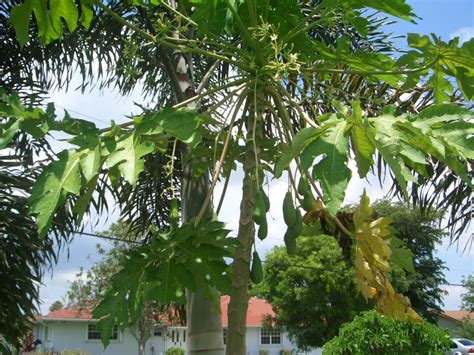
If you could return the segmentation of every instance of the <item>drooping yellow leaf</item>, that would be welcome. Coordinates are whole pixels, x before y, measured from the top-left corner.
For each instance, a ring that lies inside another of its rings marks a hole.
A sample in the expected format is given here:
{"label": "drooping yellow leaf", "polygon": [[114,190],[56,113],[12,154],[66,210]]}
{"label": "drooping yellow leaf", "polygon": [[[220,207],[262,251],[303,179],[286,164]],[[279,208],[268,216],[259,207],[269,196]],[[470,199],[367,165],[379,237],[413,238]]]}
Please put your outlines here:
{"label": "drooping yellow leaf", "polygon": [[355,262],[356,270],[357,284],[360,291],[366,299],[375,299],[378,311],[385,315],[401,319],[409,319],[415,321],[421,320],[421,317],[414,311],[408,298],[396,292],[393,287],[388,277],[388,273],[390,270],[390,258],[392,253],[386,237],[390,236],[390,231],[388,227],[391,222],[391,219],[385,217],[374,220],[371,219],[372,210],[370,206],[370,200],[364,190],[359,207],[354,211],[353,218],[355,228],[356,258]]}

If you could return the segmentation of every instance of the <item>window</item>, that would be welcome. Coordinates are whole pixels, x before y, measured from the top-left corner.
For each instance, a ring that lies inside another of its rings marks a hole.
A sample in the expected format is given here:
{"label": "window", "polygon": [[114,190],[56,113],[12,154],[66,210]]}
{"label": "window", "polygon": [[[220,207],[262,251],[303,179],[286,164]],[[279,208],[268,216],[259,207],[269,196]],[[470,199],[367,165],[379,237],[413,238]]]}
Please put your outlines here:
{"label": "window", "polygon": [[270,345],[281,344],[281,333],[279,329],[269,328],[261,328],[260,331],[260,343],[263,345]]}
{"label": "window", "polygon": [[225,346],[226,344],[227,332],[227,328],[223,328],[223,342]]}
{"label": "window", "polygon": [[153,335],[156,336],[157,336],[161,337],[162,335],[162,331],[160,327],[159,326],[155,326],[154,329]]}
{"label": "window", "polygon": [[[101,338],[101,331],[97,328],[97,324],[88,324],[87,339],[88,340],[100,340]],[[111,334],[110,340],[118,340],[118,327],[116,324],[113,329],[112,336]]]}
{"label": "window", "polygon": [[183,330],[183,342],[186,342],[186,330]]}

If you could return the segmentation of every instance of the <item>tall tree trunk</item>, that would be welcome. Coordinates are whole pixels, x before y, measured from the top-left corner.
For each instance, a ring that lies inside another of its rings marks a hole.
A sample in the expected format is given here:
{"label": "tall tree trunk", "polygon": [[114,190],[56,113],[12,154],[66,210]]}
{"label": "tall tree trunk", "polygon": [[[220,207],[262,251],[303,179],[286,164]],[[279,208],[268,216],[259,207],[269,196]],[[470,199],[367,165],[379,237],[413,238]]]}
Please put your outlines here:
{"label": "tall tree trunk", "polygon": [[[216,291],[213,301],[205,298],[202,290],[198,290],[194,292],[187,290],[186,294],[187,298],[187,344],[188,354],[223,355],[225,350],[223,342],[219,295]],[[183,169],[182,198],[182,214],[184,223],[197,215],[209,190],[209,178],[206,174],[196,180],[192,180],[192,166],[193,162],[188,162]],[[182,149],[183,160],[189,153],[188,148],[186,147]],[[211,217],[212,211],[209,207],[206,217]]]}
{"label": "tall tree trunk", "polygon": [[[187,354],[218,355],[223,355],[225,351],[222,333],[222,325],[219,294],[215,293],[215,297],[212,300],[205,298],[202,290],[198,290],[194,293],[187,289],[186,293],[187,301],[187,326],[188,330],[187,345]],[[209,178],[208,174],[203,174],[200,178],[193,180],[192,175],[193,161],[188,161],[183,167],[182,196],[181,194],[182,212],[182,218],[184,223],[197,216],[209,191]],[[192,61],[187,59],[182,53],[175,53],[175,61],[176,65],[174,75],[174,79],[178,82],[180,92],[175,93],[178,101],[183,101],[183,99],[188,99],[196,95],[191,74],[192,70]],[[190,153],[188,146],[182,146],[181,151],[182,162],[185,162]],[[206,217],[211,217],[212,211],[210,206]],[[194,103],[187,106],[194,107]],[[174,2],[170,3],[175,6]]]}
{"label": "tall tree trunk", "polygon": [[[256,180],[256,167],[255,154],[253,148],[253,141],[247,138],[247,144],[243,167],[244,172],[243,185],[243,194],[240,209],[240,215],[238,233],[238,237],[239,243],[236,249],[233,265],[233,286],[228,309],[228,314],[229,326],[227,336],[227,344],[226,355],[239,355],[246,354],[246,318],[249,298],[248,294],[248,290],[250,275],[250,267],[251,251],[255,236],[255,225],[252,217],[255,201],[255,195],[258,184]],[[248,136],[251,137],[251,131]]]}
{"label": "tall tree trunk", "polygon": [[143,344],[143,342],[140,342],[138,345],[138,355],[146,355],[146,350],[145,345],[146,347],[146,340]]}

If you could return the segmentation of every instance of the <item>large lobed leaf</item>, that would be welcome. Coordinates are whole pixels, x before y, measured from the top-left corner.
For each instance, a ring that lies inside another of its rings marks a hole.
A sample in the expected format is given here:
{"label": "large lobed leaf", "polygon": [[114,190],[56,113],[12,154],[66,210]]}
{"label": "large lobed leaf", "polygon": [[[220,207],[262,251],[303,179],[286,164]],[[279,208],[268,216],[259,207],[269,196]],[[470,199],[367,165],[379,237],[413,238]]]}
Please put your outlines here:
{"label": "large lobed leaf", "polygon": [[214,287],[222,293],[227,294],[231,288],[230,275],[224,258],[232,256],[236,240],[226,237],[230,230],[224,229],[224,224],[218,221],[204,220],[198,226],[194,226],[193,221],[169,232],[157,233],[149,244],[132,250],[126,254],[121,263],[121,271],[112,277],[111,287],[93,313],[94,317],[102,320],[98,323],[102,331],[102,339],[104,346],[108,345],[113,327],[116,323],[123,329],[131,322],[135,322],[140,316],[144,302],[157,301],[162,304],[179,303],[185,303],[185,289],[195,290],[199,288],[211,292],[210,288]]}
{"label": "large lobed leaf", "polygon": [[[215,122],[206,115],[190,110],[169,108],[135,117],[131,128],[123,128],[115,125],[101,133],[92,123],[70,117],[67,111],[63,121],[55,121],[54,106],[49,104],[47,111],[25,108],[20,102],[17,95],[13,94],[9,96],[0,91],[0,116],[7,119],[0,124],[0,148],[6,145],[20,132],[27,133],[39,138],[51,131],[57,130],[72,135],[68,142],[78,147],[76,150],[66,150],[58,154],[58,160],[52,162],[43,169],[34,186],[29,200],[30,210],[35,216],[40,234],[44,236],[49,230],[54,214],[70,194],[79,196],[73,209],[76,214],[77,221],[81,221],[92,199],[98,179],[98,175],[105,172],[112,181],[122,177],[131,184],[135,184],[144,167],[144,157],[167,146],[169,139],[177,139],[195,148],[202,139],[202,125]],[[104,162],[109,170],[103,170]]]}

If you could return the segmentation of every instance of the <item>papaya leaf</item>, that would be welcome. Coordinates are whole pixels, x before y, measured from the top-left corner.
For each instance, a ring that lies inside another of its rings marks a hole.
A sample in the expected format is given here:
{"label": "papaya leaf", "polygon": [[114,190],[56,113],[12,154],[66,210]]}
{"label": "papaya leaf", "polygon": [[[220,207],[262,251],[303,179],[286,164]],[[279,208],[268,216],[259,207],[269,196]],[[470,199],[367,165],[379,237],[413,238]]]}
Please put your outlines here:
{"label": "papaya leaf", "polygon": [[124,178],[131,184],[135,184],[138,178],[139,174],[143,171],[144,165],[143,157],[148,154],[154,151],[154,145],[150,142],[140,142],[138,136],[132,132],[122,135],[117,144],[114,151],[110,153],[106,161],[106,163],[109,168],[117,166]]}
{"label": "papaya leaf", "polygon": [[94,192],[96,187],[99,176],[97,173],[87,184],[84,193],[79,196],[73,207],[73,211],[76,215],[76,220],[77,226],[81,224],[84,215],[87,211]]}
{"label": "papaya leaf", "polygon": [[[289,149],[283,151],[280,158],[275,165],[275,177],[280,177],[285,169],[287,169],[293,159],[297,156],[310,144],[317,138],[326,130],[336,123],[328,123],[330,124],[325,124],[323,128],[317,127],[311,127],[305,128],[299,131],[293,138],[290,145]],[[301,156],[303,169],[307,169],[311,163],[308,164],[305,159]]]}
{"label": "papaya leaf", "polygon": [[412,7],[403,0],[387,0],[383,1],[371,0],[350,0],[348,1],[343,1],[344,3],[349,5],[355,8],[359,8],[368,7],[376,10],[408,21],[413,22],[416,17],[412,10]]}
{"label": "papaya leaf", "polygon": [[[63,20],[71,33],[77,28],[79,20],[78,8],[73,0],[27,0],[22,3],[14,7],[11,11],[9,21],[15,29],[17,39],[22,47],[28,42],[29,38],[30,18],[34,15],[38,30],[38,37],[43,44],[48,44],[63,37]],[[81,22],[86,29],[89,25],[93,14],[91,0],[80,1],[81,11]]]}
{"label": "papaya leaf", "polygon": [[323,157],[313,168],[313,178],[317,179],[321,184],[323,191],[325,204],[329,213],[333,216],[337,213],[344,199],[345,194],[351,175],[351,170],[347,167],[348,155],[348,144],[347,129],[350,127],[346,120],[339,119],[335,119],[329,123],[333,126],[325,132],[325,134],[314,140],[305,150],[304,155],[309,155],[313,159],[322,155]]}
{"label": "papaya leaf", "polygon": [[21,47],[22,47],[28,42],[29,38],[30,17],[33,9],[32,2],[31,0],[27,0],[22,3],[16,6],[11,10],[10,14],[9,21],[15,29],[16,37]]}
{"label": "papaya leaf", "polygon": [[49,165],[41,174],[33,187],[29,201],[31,214],[36,215],[36,221],[40,235],[44,236],[47,232],[51,224],[54,213],[59,205],[63,203],[68,193],[79,195],[81,184],[80,163],[83,152],[70,152],[66,150],[58,154],[58,160]]}
{"label": "papaya leaf", "polygon": [[370,168],[374,165],[373,156],[375,152],[375,148],[367,135],[365,131],[364,124],[362,119],[362,115],[359,103],[354,103],[353,106],[354,110],[353,115],[353,124],[351,132],[351,141],[354,152],[357,165],[358,173],[360,178],[364,178],[367,174]]}

